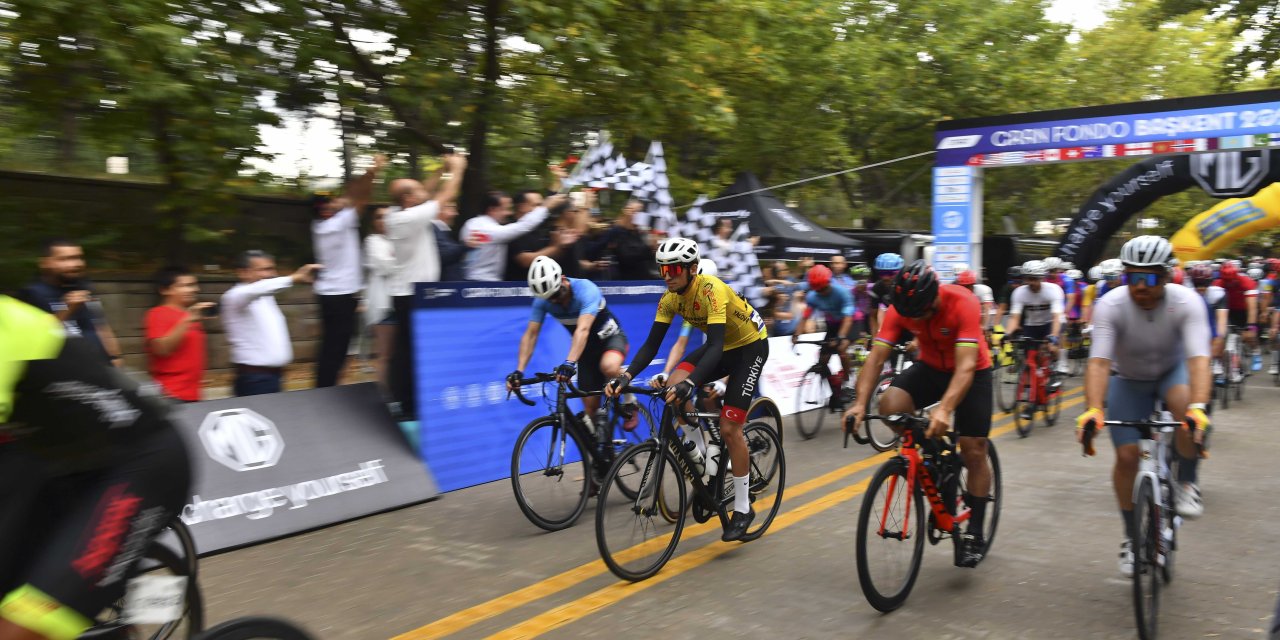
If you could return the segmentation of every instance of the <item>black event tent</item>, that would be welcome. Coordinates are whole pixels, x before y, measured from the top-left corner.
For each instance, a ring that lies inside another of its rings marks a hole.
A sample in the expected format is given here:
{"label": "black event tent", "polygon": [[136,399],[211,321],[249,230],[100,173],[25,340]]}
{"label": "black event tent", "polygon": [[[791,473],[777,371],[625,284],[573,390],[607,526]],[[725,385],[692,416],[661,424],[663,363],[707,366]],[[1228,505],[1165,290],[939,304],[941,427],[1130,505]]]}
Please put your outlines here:
{"label": "black event tent", "polygon": [[821,262],[841,254],[851,261],[860,260],[863,254],[862,243],[820,226],[788,208],[779,198],[769,191],[757,191],[763,188],[757,177],[747,171],[738,175],[733,185],[721,192],[715,201],[703,206],[703,212],[720,217],[733,217],[738,221],[747,220],[751,235],[761,237],[755,252],[761,260],[796,259],[812,257]]}

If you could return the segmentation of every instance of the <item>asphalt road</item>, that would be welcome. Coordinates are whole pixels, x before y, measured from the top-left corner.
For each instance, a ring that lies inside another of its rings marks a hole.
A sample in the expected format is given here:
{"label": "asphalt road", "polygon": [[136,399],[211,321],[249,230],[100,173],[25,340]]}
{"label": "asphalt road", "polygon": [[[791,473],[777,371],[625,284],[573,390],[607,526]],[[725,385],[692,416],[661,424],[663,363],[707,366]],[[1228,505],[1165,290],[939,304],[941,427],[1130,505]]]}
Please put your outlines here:
{"label": "asphalt road", "polygon": [[[1122,529],[1110,483],[1111,448],[1100,446],[1097,458],[1083,458],[1073,440],[1071,421],[1080,410],[1080,389],[1071,388],[1058,427],[1037,426],[1029,438],[1019,439],[1008,416],[998,415],[994,430],[1003,468],[1004,503],[997,538],[985,563],[973,570],[952,566],[950,542],[927,548],[919,580],[905,607],[885,616],[869,607],[858,585],[854,554],[857,512],[866,481],[885,458],[867,447],[841,448],[841,435],[829,425],[813,441],[800,440],[789,419],[786,424],[787,487],[782,510],[765,538],[746,544],[720,542],[718,526],[687,529],[675,558],[654,578],[638,584],[619,582],[598,559],[592,506],[575,527],[556,533],[543,533],[522,516],[505,481],[454,492],[429,503],[202,560],[201,574],[209,621],[265,613],[293,619],[323,639],[536,637],[703,638],[710,632],[748,638],[1135,638],[1131,583],[1118,573],[1116,559]],[[1243,401],[1216,415],[1212,457],[1201,466],[1206,516],[1181,528],[1175,581],[1162,593],[1161,636],[1168,638],[1264,638],[1280,585],[1280,479],[1280,390],[1265,376],[1254,376]]]}

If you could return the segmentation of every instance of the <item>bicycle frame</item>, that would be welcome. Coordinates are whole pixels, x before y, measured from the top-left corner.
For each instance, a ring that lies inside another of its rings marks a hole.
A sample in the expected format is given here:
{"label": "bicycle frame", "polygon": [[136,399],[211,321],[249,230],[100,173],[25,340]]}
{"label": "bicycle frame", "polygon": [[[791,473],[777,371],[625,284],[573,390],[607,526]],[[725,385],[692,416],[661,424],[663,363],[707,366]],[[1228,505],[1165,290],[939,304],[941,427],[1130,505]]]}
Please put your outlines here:
{"label": "bicycle frame", "polygon": [[[907,463],[906,486],[907,497],[913,496],[917,486],[924,492],[934,517],[934,527],[945,532],[955,534],[959,529],[959,525],[969,519],[971,511],[966,507],[953,515],[947,508],[939,487],[935,484],[931,475],[925,468],[925,462],[921,450],[927,442],[924,436],[924,427],[916,423],[902,431],[902,444],[899,455]],[[893,502],[897,489],[898,477],[894,476],[890,480],[884,508],[881,513],[878,534],[883,537],[887,535],[885,530],[889,507]],[[958,455],[953,444],[944,442],[940,447],[935,459],[940,459],[945,451],[954,456]],[[908,508],[905,513],[901,536],[905,538],[910,528],[910,515],[912,510]],[[868,416],[869,419],[880,419],[880,416]],[[919,422],[914,417],[913,422]]]}
{"label": "bicycle frame", "polygon": [[[701,474],[695,471],[696,461],[685,447],[679,445],[682,441],[676,431],[675,423],[677,415],[697,425],[701,419],[719,420],[720,414],[707,412],[675,412],[669,404],[664,409],[658,434],[653,438],[660,452],[665,449],[674,454],[679,470],[692,484],[694,499],[703,503],[703,507],[715,512],[720,519],[723,526],[728,526],[728,519],[724,508],[730,501],[721,498],[718,505],[716,496],[721,493],[716,485],[717,480],[713,477],[710,483],[703,482]],[[651,477],[662,477],[666,458],[662,455],[655,455],[649,459],[640,481],[640,486],[647,487]],[[646,510],[643,501],[653,499],[656,506],[657,492],[650,496],[641,494],[637,495],[633,509],[639,512]],[[655,391],[643,390],[646,395],[656,395]],[[723,456],[728,456],[727,447],[722,446]]]}
{"label": "bicycle frame", "polygon": [[1027,372],[1031,380],[1032,388],[1032,401],[1037,404],[1048,404],[1049,397],[1047,368],[1050,364],[1047,358],[1046,351],[1042,351],[1040,347],[1044,344],[1048,344],[1048,340],[1042,340],[1023,338],[1016,343],[1025,353],[1022,362],[1022,370],[1019,374],[1018,392],[1015,398],[1021,395],[1023,386],[1021,378],[1023,372]]}
{"label": "bicycle frame", "polygon": [[[597,481],[602,479],[612,461],[612,432],[605,424],[593,424],[593,430],[588,430],[583,422],[579,420],[568,406],[568,400],[602,396],[602,392],[596,391],[589,392],[580,390],[569,381],[557,382],[555,378],[555,374],[538,374],[530,378],[521,380],[514,392],[519,400],[526,405],[533,406],[537,403],[524,397],[521,390],[524,386],[549,382],[557,383],[557,393],[554,408],[550,415],[554,416],[555,424],[551,437],[553,442],[564,438],[563,432],[574,428],[582,442],[590,444],[589,450],[583,453],[588,456]],[[557,454],[557,447],[549,447],[544,473],[550,473],[558,467],[554,459]]]}

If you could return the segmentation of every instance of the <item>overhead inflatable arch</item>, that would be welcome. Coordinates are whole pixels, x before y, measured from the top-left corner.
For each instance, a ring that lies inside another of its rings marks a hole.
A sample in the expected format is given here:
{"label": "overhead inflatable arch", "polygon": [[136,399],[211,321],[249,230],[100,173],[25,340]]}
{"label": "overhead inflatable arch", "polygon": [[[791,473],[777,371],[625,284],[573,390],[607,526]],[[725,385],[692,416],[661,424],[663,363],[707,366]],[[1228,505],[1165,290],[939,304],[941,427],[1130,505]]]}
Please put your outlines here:
{"label": "overhead inflatable arch", "polygon": [[1181,261],[1210,259],[1217,253],[1228,248],[1241,239],[1263,230],[1280,226],[1280,181],[1264,187],[1251,197],[1227,200],[1196,216],[1171,238],[1175,254]]}
{"label": "overhead inflatable arch", "polygon": [[[1197,186],[1213,197],[1242,199],[1247,201],[1265,187],[1280,180],[1280,148],[1261,148],[1153,157],[1131,166],[1098,188],[1081,206],[1061,239],[1056,255],[1084,269],[1098,262],[1107,242],[1130,218],[1162,197]],[[1192,222],[1201,224],[1193,232],[1185,228],[1176,237],[1182,238],[1185,256],[1210,252],[1258,229],[1280,224],[1280,212],[1270,214],[1260,207],[1272,201],[1265,199],[1247,206],[1238,201],[1225,202],[1197,216]],[[1263,218],[1257,218],[1255,213],[1244,212],[1263,211]]]}

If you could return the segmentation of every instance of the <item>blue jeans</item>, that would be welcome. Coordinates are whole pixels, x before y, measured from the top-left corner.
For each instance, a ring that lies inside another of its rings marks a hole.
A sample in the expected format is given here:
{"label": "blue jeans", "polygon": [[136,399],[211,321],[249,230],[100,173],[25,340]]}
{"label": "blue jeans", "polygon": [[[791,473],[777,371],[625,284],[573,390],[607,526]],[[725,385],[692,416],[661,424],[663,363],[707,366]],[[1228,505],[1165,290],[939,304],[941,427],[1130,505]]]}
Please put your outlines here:
{"label": "blue jeans", "polygon": [[[1106,417],[1111,420],[1128,421],[1140,421],[1149,418],[1155,407],[1156,401],[1164,399],[1171,388],[1177,385],[1187,385],[1189,378],[1185,360],[1168,371],[1159,379],[1150,381],[1142,381],[1125,379],[1118,376],[1112,376],[1108,383]],[[1132,427],[1112,427],[1108,429],[1115,447],[1137,443],[1140,438],[1139,429]]]}
{"label": "blue jeans", "polygon": [[235,377],[233,386],[235,396],[239,397],[275,393],[280,393],[282,376],[278,373],[258,372],[238,372]]}

